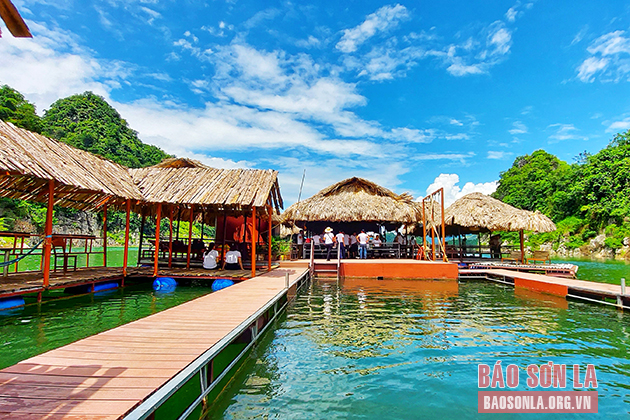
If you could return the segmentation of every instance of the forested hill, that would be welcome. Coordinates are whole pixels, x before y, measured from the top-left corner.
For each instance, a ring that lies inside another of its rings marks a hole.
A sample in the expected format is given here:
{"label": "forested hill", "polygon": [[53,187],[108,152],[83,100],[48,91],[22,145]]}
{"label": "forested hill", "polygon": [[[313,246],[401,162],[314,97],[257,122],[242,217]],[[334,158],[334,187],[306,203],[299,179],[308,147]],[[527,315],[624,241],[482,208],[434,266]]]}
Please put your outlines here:
{"label": "forested hill", "polygon": [[576,249],[590,246],[594,237],[611,251],[618,251],[628,245],[630,234],[630,131],[616,135],[607,147],[595,154],[582,153],[574,164],[569,164],[542,150],[538,150],[529,155],[517,157],[510,169],[502,173],[494,197],[514,206],[529,210],[539,210],[553,219],[558,227],[558,232],[532,236],[532,246],[537,246],[544,242],[553,243],[555,247],[563,246],[569,249]]}
{"label": "forested hill", "polygon": [[170,156],[157,147],[143,143],[116,110],[101,97],[89,92],[58,100],[47,110],[41,118],[35,113],[35,107],[23,98],[22,94],[6,85],[0,88],[0,119],[11,122],[20,127],[34,131],[59,140],[81,149],[88,151],[129,167],[142,167],[156,164]]}

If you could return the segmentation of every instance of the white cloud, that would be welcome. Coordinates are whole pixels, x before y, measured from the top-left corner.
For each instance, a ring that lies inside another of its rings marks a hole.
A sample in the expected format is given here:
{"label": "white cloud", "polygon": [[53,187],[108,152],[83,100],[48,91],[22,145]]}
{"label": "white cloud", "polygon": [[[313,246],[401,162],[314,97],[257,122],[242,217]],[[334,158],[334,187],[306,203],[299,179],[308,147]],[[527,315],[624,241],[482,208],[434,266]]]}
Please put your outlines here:
{"label": "white cloud", "polygon": [[526,134],[528,131],[527,126],[521,121],[514,121],[510,130],[508,130],[510,134],[515,135],[522,134]]}
{"label": "white cloud", "polygon": [[356,51],[359,46],[372,37],[378,32],[386,32],[392,29],[398,25],[399,21],[408,17],[408,12],[406,8],[400,4],[383,6],[374,13],[367,16],[365,21],[353,28],[344,30],[340,40],[335,47],[342,52],[349,53]]}
{"label": "white cloud", "polygon": [[512,6],[506,13],[506,19],[510,22],[515,22],[518,11],[517,11],[515,6]]}
{"label": "white cloud", "polygon": [[549,127],[547,128],[553,130],[553,134],[550,135],[549,138],[551,142],[555,142],[569,140],[588,140],[588,138],[584,136],[578,134],[579,130],[572,124],[564,124],[558,123],[547,126]]}
{"label": "white cloud", "polygon": [[612,121],[604,121],[603,124],[608,125],[606,132],[613,133],[617,133],[629,130],[630,128],[630,117],[626,117],[620,120]]}
{"label": "white cloud", "polygon": [[487,159],[498,160],[502,160],[508,158],[512,156],[512,153],[503,151],[488,151],[487,154]]}
{"label": "white cloud", "polygon": [[588,25],[585,25],[584,27],[580,29],[580,30],[574,37],[570,45],[574,45],[582,41],[582,40],[587,33],[588,31]]}
{"label": "white cloud", "polygon": [[471,182],[467,182],[463,187],[459,186],[460,177],[456,174],[447,174],[443,173],[436,177],[433,183],[427,187],[426,192],[427,195],[441,188],[444,188],[444,195],[445,207],[449,206],[458,199],[468,194],[475,192],[480,192],[487,195],[492,194],[496,189],[499,181],[494,181],[475,184]]}
{"label": "white cloud", "polygon": [[589,83],[594,81],[596,76],[599,76],[602,81],[610,81],[617,82],[625,78],[627,80],[630,73],[630,38],[626,36],[624,31],[613,31],[599,37],[592,42],[586,50],[590,54],[577,68],[577,77],[580,81]]}

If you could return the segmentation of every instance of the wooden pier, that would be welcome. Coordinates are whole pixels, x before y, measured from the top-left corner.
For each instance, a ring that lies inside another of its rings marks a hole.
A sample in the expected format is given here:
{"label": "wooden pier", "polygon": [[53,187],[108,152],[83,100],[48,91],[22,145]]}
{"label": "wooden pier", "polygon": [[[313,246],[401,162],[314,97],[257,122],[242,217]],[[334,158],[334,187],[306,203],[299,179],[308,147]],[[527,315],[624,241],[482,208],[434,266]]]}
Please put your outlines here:
{"label": "wooden pier", "polygon": [[[212,357],[228,345],[228,338],[236,339],[249,332],[250,342],[278,311],[278,302],[282,297],[295,292],[296,283],[308,278],[308,268],[278,268],[277,269],[246,281],[153,315],[23,361],[0,371],[0,418],[39,419],[118,419],[128,415],[132,418],[146,418],[194,375],[202,375],[210,385],[219,375],[218,366],[212,366]],[[288,272],[290,286],[287,290],[285,276]],[[204,361],[211,366],[204,371]],[[198,371],[190,370],[198,364]]]}
{"label": "wooden pier", "polygon": [[515,288],[528,289],[533,291],[561,297],[611,305],[621,308],[630,309],[630,295],[622,293],[622,288],[618,285],[589,281],[556,277],[547,275],[529,273],[500,269],[467,269],[459,271],[459,279],[484,279],[514,286]]}

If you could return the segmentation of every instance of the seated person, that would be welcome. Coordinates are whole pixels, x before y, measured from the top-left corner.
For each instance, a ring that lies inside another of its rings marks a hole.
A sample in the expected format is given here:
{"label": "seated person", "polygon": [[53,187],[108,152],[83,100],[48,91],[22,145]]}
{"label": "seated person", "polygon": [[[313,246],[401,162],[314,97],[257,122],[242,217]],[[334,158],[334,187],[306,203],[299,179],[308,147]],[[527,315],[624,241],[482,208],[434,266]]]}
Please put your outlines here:
{"label": "seated person", "polygon": [[205,247],[204,242],[199,239],[193,239],[191,246],[191,253],[196,257],[194,258],[201,259],[203,256],[203,252]]}
{"label": "seated person", "polygon": [[374,247],[380,247],[382,244],[382,240],[381,242],[380,235],[378,234],[376,234],[374,239],[373,239],[372,243]]}
{"label": "seated person", "polygon": [[238,250],[230,250],[229,246],[226,246],[228,250],[225,256],[225,260],[224,260],[222,269],[233,270],[243,270],[241,254]]}
{"label": "seated person", "polygon": [[217,259],[219,256],[218,251],[214,249],[215,243],[210,243],[206,252],[204,252],[203,267],[205,269],[214,269],[218,268]]}

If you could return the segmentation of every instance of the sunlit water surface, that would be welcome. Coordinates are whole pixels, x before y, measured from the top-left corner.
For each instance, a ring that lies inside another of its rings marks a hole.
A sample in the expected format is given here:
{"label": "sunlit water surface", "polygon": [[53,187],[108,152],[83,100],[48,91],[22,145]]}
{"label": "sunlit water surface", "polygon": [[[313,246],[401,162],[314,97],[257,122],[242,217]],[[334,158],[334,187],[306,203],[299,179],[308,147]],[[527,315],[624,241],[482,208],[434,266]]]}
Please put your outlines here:
{"label": "sunlit water surface", "polygon": [[[523,369],[531,363],[595,364],[599,382],[599,418],[627,418],[630,411],[629,317],[608,307],[573,302],[484,282],[454,282],[345,280],[341,284],[317,282],[297,299],[286,315],[257,347],[224,393],[213,403],[209,418],[249,419],[258,418],[299,419],[313,418],[410,419],[416,418],[455,419],[477,417],[477,365],[481,363],[494,364],[498,359],[505,366],[513,362]],[[594,415],[554,414],[552,418],[590,418]],[[526,390],[524,372],[518,389]],[[507,416],[532,418],[531,414],[512,415]]]}

